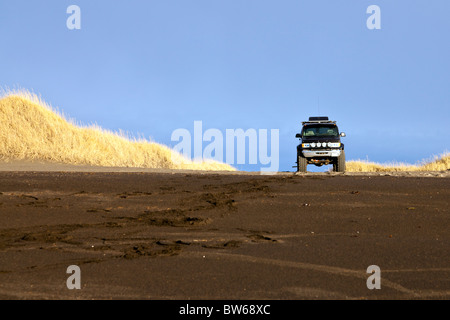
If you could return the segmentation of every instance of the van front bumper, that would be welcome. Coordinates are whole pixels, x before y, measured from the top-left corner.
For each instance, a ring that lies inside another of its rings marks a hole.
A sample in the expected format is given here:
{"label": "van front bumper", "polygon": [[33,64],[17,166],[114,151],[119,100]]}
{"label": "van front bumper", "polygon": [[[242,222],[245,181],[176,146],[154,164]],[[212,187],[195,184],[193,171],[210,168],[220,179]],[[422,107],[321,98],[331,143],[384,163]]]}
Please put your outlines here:
{"label": "van front bumper", "polygon": [[341,154],[341,150],[337,149],[338,150],[302,150],[302,153],[305,158],[311,158],[330,157],[339,157]]}

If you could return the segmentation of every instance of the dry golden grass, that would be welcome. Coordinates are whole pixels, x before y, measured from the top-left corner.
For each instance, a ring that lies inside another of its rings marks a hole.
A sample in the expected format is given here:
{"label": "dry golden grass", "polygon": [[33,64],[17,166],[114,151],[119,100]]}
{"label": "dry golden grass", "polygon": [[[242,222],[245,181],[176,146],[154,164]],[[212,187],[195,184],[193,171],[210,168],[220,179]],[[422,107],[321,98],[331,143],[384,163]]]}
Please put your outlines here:
{"label": "dry golden grass", "polygon": [[0,160],[36,160],[81,165],[118,167],[156,168],[224,171],[234,171],[234,168],[226,164],[213,161],[191,161],[168,147],[142,139],[138,140],[127,137],[122,133],[116,133],[105,130],[97,126],[82,127],[67,119],[62,115],[55,111],[37,96],[26,91],[7,92],[0,99]]}
{"label": "dry golden grass", "polygon": [[443,171],[450,170],[450,153],[447,152],[440,156],[428,161],[423,161],[419,164],[415,165],[403,164],[404,163],[385,164],[381,164],[362,160],[356,161],[348,161],[346,164],[346,168],[347,172],[390,172],[413,171]]}

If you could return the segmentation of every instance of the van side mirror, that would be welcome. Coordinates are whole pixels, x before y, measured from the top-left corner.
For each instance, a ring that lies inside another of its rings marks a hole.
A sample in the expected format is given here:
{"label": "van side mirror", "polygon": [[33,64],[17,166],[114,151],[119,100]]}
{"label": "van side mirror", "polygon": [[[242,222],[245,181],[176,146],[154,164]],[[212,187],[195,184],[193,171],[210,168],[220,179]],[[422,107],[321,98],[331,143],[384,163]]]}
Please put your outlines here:
{"label": "van side mirror", "polygon": [[299,133],[297,133],[295,137],[297,138],[301,138],[301,134]]}
{"label": "van side mirror", "polygon": [[346,137],[346,136],[345,132],[341,132],[340,135],[342,137]]}

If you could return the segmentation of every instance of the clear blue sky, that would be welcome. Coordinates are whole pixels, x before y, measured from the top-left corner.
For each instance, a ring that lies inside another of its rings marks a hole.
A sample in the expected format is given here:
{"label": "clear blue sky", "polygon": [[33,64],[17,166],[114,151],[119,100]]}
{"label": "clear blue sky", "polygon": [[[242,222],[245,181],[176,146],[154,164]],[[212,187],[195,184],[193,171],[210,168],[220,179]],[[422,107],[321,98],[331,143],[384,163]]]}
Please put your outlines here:
{"label": "clear blue sky", "polygon": [[[345,139],[347,159],[367,159],[379,162],[399,161],[413,163],[450,149],[450,1],[362,0],[328,1],[306,0],[139,0],[94,0],[44,0],[40,1],[2,0],[0,4],[0,87],[31,89],[54,107],[83,124],[95,123],[110,130],[124,130],[172,147],[171,134],[175,129],[184,128],[193,131],[194,120],[202,120],[204,128],[231,129],[280,129],[280,171],[293,170],[298,140],[294,138],[302,121],[313,115],[327,115],[338,122],[340,129],[348,134]],[[81,8],[81,30],[68,30],[66,8],[73,3]],[[373,3],[381,8],[381,30],[368,30],[366,8]],[[245,170],[253,170],[256,166],[239,166]]]}

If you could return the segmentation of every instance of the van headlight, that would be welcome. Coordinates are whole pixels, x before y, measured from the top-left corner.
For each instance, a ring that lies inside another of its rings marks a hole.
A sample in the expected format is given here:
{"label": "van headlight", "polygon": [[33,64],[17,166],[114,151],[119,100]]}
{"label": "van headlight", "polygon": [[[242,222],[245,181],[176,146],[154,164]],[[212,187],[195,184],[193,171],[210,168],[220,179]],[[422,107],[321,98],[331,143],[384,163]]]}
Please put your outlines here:
{"label": "van headlight", "polygon": [[333,148],[337,148],[341,147],[341,143],[329,143],[329,147]]}
{"label": "van headlight", "polygon": [[311,147],[315,148],[316,147],[316,143],[311,143]]}
{"label": "van headlight", "polygon": [[302,148],[310,148],[310,144],[308,143],[303,143],[302,146]]}

